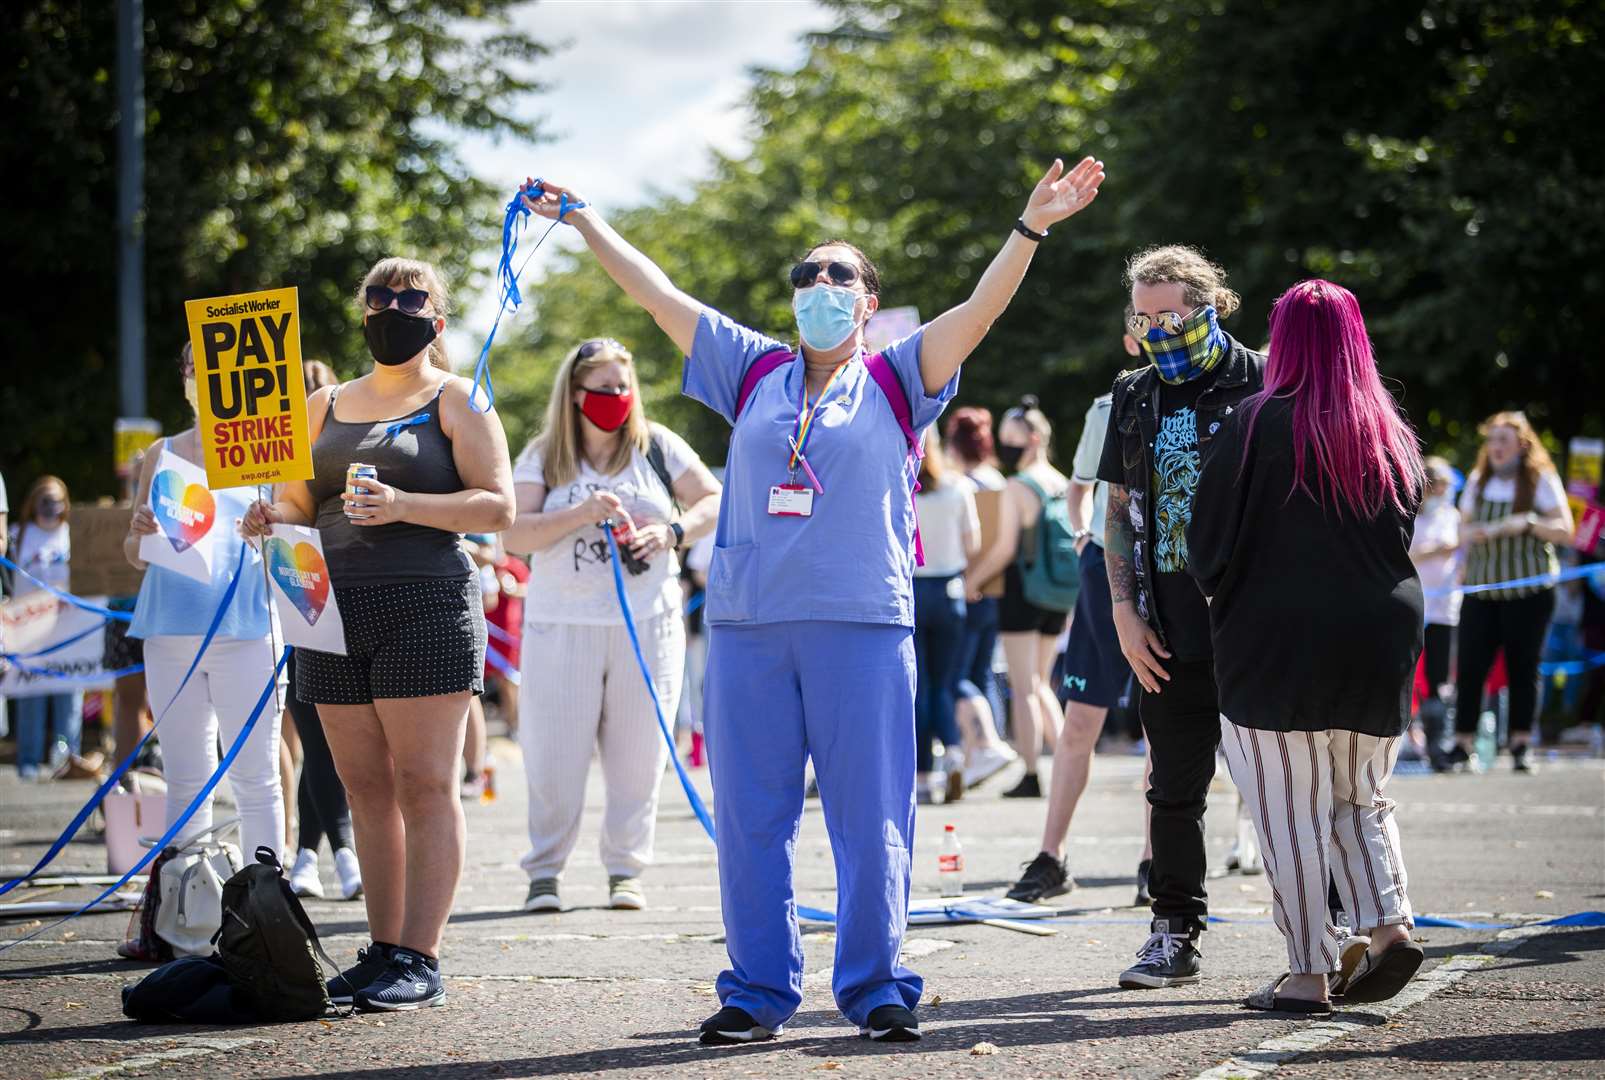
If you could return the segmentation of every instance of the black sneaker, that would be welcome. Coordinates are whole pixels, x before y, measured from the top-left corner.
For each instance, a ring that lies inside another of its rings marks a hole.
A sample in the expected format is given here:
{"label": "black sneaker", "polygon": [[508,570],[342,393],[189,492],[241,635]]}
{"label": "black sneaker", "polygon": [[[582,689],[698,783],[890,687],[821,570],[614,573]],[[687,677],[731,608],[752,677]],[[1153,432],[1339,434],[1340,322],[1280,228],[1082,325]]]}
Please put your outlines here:
{"label": "black sneaker", "polygon": [[388,966],[369,984],[354,995],[354,1004],[361,1011],[404,1011],[436,1006],[443,1003],[445,995],[443,981],[437,966],[432,968],[418,952],[398,947],[390,955]]}
{"label": "black sneaker", "polygon": [[1198,931],[1185,925],[1182,919],[1153,919],[1151,935],[1137,955],[1137,963],[1121,974],[1118,985],[1126,989],[1160,988],[1197,982],[1200,969],[1200,954],[1196,947]]}
{"label": "black sneaker", "polygon": [[387,968],[390,950],[374,942],[367,948],[357,950],[358,962],[327,982],[327,991],[332,1002],[338,1005],[351,1005],[355,992],[365,988]]}
{"label": "black sneaker", "polygon": [[1151,906],[1153,899],[1149,888],[1152,859],[1144,859],[1139,862],[1136,874],[1136,894],[1133,906],[1142,907]]}
{"label": "black sneaker", "polygon": [[1039,778],[1035,772],[1029,772],[1024,774],[1016,786],[1002,793],[1002,798],[1040,798],[1042,794]]}
{"label": "black sneaker", "polygon": [[1527,744],[1521,744],[1511,747],[1513,770],[1518,773],[1525,773],[1529,774],[1536,771],[1529,759],[1529,748]]}
{"label": "black sneaker", "polygon": [[726,1006],[701,1024],[699,1042],[706,1046],[733,1045],[764,1041],[774,1038],[777,1032],[761,1026],[747,1011],[734,1006]]}
{"label": "black sneaker", "polygon": [[921,1037],[918,1021],[913,1011],[899,1005],[881,1005],[870,1012],[866,1024],[860,1028],[861,1035],[874,1041],[897,1042],[907,1042],[918,1041]]}
{"label": "black sneaker", "polygon": [[1028,864],[1021,878],[1006,894],[1008,899],[1026,903],[1035,903],[1043,899],[1062,895],[1075,888],[1075,883],[1068,873],[1066,861],[1054,859],[1048,852],[1041,852]]}

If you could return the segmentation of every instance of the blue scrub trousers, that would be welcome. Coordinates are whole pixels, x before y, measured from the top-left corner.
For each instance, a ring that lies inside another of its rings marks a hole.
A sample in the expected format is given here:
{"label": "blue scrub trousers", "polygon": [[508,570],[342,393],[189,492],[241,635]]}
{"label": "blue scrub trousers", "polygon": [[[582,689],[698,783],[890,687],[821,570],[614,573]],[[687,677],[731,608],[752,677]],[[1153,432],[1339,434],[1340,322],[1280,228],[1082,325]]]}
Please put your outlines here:
{"label": "blue scrub trousers", "polygon": [[907,921],[914,822],[914,720],[915,666],[911,629],[892,625],[818,621],[710,626],[704,728],[713,784],[722,908],[731,967],[716,980],[721,1004],[742,1008],[764,1026],[777,1031],[800,1007],[804,959],[795,908],[793,861],[804,801],[805,764],[812,757],[837,874],[837,935],[832,987],[838,1007],[851,1022],[863,1027],[871,1010],[888,1003],[913,1008],[921,996],[923,980],[897,962]]}

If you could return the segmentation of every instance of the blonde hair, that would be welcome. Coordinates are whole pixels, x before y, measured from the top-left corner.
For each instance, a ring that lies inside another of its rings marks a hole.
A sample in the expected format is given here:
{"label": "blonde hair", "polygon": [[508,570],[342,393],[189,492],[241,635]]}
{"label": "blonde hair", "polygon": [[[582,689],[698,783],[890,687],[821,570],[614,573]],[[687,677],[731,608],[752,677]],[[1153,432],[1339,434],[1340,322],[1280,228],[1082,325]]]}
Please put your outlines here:
{"label": "blonde hair", "polygon": [[[422,289],[429,294],[429,301],[435,317],[445,318],[450,312],[450,296],[443,279],[429,262],[403,257],[387,257],[376,263],[365,276],[357,291],[357,302],[360,310],[366,312],[366,289],[370,286],[380,286]],[[444,338],[438,334],[428,346],[431,365],[446,371],[451,371]]]}
{"label": "blonde hair", "polygon": [[[621,363],[626,371],[633,402],[616,449],[602,471],[612,476],[627,467],[634,453],[646,454],[650,448],[651,430],[645,416],[638,377],[631,353],[620,343],[611,339],[591,339],[576,346],[568,352],[555,375],[543,428],[530,442],[541,455],[547,490],[572,482],[579,472],[582,450],[577,406],[571,398],[588,373],[610,363]],[[590,345],[599,346],[583,359],[580,354]]]}
{"label": "blonde hair", "polygon": [[1147,285],[1182,284],[1188,305],[1213,305],[1221,319],[1235,312],[1240,305],[1240,295],[1226,286],[1226,270],[1212,262],[1198,249],[1184,245],[1165,245],[1148,248],[1133,256],[1127,265],[1125,275],[1128,286],[1139,284]]}
{"label": "blonde hair", "polygon": [[1048,461],[1052,440],[1052,425],[1040,407],[1038,399],[1033,395],[1022,395],[1018,405],[1008,410],[1004,415],[999,425],[1000,430],[1003,423],[1014,420],[1024,423],[1038,435],[1041,441],[1040,460]]}
{"label": "blonde hair", "polygon": [[1519,448],[1519,467],[1515,479],[1515,493],[1511,511],[1517,513],[1532,511],[1540,480],[1545,474],[1556,472],[1553,460],[1525,414],[1519,411],[1503,411],[1492,415],[1479,426],[1479,434],[1484,440],[1473,468],[1478,477],[1476,497],[1480,502],[1492,474],[1486,440],[1492,429],[1503,426],[1512,428],[1516,432]]}

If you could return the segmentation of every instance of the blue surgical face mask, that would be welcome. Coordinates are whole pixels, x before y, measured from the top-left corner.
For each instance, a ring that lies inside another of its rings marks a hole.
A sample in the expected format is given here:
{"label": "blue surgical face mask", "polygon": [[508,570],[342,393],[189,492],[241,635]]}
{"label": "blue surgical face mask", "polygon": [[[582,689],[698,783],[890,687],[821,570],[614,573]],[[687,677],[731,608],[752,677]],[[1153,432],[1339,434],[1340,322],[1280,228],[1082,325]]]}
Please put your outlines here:
{"label": "blue surgical face mask", "polygon": [[861,294],[851,290],[823,285],[815,285],[809,288],[797,290],[794,295],[794,311],[802,341],[808,348],[818,351],[827,351],[841,345],[852,335],[857,325],[855,317],[856,302]]}

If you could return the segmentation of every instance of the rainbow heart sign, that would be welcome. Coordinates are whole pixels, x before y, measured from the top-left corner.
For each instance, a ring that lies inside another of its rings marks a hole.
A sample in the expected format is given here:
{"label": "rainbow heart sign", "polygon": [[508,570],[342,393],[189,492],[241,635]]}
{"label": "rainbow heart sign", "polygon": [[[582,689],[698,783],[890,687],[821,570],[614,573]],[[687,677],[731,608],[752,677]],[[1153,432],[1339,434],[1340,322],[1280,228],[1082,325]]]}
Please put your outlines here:
{"label": "rainbow heart sign", "polygon": [[177,553],[182,553],[208,535],[216,519],[216,505],[212,493],[202,484],[190,482],[175,469],[164,469],[154,476],[151,491],[151,506],[159,527]]}
{"label": "rainbow heart sign", "polygon": [[330,585],[326,563],[319,549],[307,541],[295,543],[275,537],[266,541],[264,548],[271,577],[310,626],[315,626],[329,599]]}

